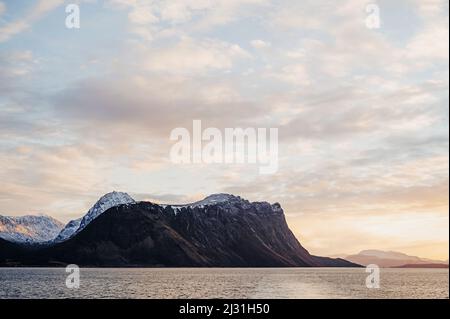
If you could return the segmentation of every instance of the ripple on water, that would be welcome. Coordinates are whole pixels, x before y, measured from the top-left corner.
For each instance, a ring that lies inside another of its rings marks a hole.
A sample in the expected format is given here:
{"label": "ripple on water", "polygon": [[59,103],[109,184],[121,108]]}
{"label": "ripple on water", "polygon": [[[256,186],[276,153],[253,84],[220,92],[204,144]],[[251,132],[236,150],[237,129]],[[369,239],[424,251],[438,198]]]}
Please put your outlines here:
{"label": "ripple on water", "polygon": [[368,289],[365,285],[366,274],[365,269],[335,268],[177,268],[81,268],[80,289],[68,289],[65,284],[67,274],[64,268],[0,268],[0,298],[238,298],[412,298],[449,298],[449,269],[381,269],[381,289]]}

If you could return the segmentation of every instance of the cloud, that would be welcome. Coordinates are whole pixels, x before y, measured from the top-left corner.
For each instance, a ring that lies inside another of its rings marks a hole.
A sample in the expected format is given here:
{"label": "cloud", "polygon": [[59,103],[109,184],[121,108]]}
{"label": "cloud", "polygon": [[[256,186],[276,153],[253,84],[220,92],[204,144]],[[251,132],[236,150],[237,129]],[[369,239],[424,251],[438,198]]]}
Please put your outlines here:
{"label": "cloud", "polygon": [[[113,189],[128,191],[138,198],[164,202],[188,202],[213,192],[232,192],[250,199],[282,202],[290,225],[307,247],[320,254],[339,253],[342,247],[349,252],[379,244],[376,248],[419,247],[442,246],[448,211],[448,42],[448,1],[414,1],[408,4],[379,1],[383,22],[379,31],[365,27],[366,3],[358,0],[332,1],[202,0],[147,1],[135,0],[92,1],[93,10],[85,18],[99,18],[98,23],[86,24],[61,46],[45,41],[23,43],[18,48],[13,40],[0,55],[0,158],[1,172],[0,209],[16,215],[36,209],[68,218],[78,217],[103,193]],[[259,176],[254,165],[174,165],[168,160],[170,131],[178,126],[190,129],[193,119],[201,119],[204,127],[275,127],[279,129],[280,167],[278,173],[268,177]],[[57,5],[60,1],[39,1],[21,17],[12,15],[11,22],[0,27],[0,37],[5,41],[28,29]],[[111,39],[103,33],[111,26],[118,26]],[[413,230],[415,239],[407,241],[405,228]],[[390,23],[407,18],[410,24]]]}
{"label": "cloud", "polygon": [[414,2],[417,7],[418,11],[424,19],[434,19],[437,17],[445,17],[445,14],[448,10],[449,3],[445,0],[434,0],[422,1],[418,0]]}
{"label": "cloud", "polygon": [[63,4],[64,0],[39,0],[36,5],[29,9],[28,13],[23,17],[19,19],[9,23],[2,27],[0,27],[0,42],[4,42],[7,41],[14,36],[30,28],[32,24],[41,19],[45,15],[60,5]]}
{"label": "cloud", "polygon": [[[195,30],[208,30],[214,27],[226,24],[251,14],[252,10],[255,6],[268,4],[268,0],[218,0],[214,1],[202,0],[192,0],[154,1],[150,2],[143,0],[110,0],[106,3],[111,7],[123,10],[129,10],[130,12],[128,16],[130,23],[135,26],[131,27],[132,32],[138,31],[138,35],[144,35],[146,40],[150,39],[147,35],[151,32],[163,37],[176,34],[177,36],[186,35]],[[136,29],[135,25],[142,25],[139,29]]]}
{"label": "cloud", "polygon": [[257,49],[262,49],[267,48],[271,46],[271,43],[261,40],[252,40],[251,43],[252,46]]}
{"label": "cloud", "polygon": [[[2,208],[14,214],[19,214],[25,212],[42,212],[43,207],[47,208],[46,213],[54,215],[61,206],[72,206],[70,201],[83,199],[84,196],[92,196],[88,193],[96,193],[99,182],[103,178],[101,169],[104,164],[95,161],[95,149],[82,145],[49,147],[42,145],[23,145],[17,148],[8,148],[8,152],[1,152],[0,157],[0,164],[5,168],[1,172],[2,187],[0,193],[0,201]],[[78,208],[78,214],[83,211],[78,203],[74,206]],[[66,207],[62,210],[67,214]],[[77,209],[71,213],[77,213]]]}
{"label": "cloud", "polygon": [[[405,72],[412,74],[424,70],[437,62],[448,63],[448,17],[445,13],[445,4],[441,1],[433,1],[429,3],[417,4],[421,27],[416,27],[414,35],[401,40],[406,41],[407,45],[399,45],[398,40],[393,37],[390,25],[383,25],[379,31],[367,28],[365,24],[366,14],[365,9],[366,3],[355,0],[347,0],[337,6],[333,3],[328,1],[315,2],[311,1],[304,1],[291,5],[281,3],[272,11],[270,20],[272,27],[286,34],[293,39],[293,44],[287,54],[291,58],[297,60],[290,64],[286,64],[285,68],[295,67],[300,63],[314,70],[315,79],[320,82],[324,77],[333,78],[345,78],[357,74],[368,76],[374,72],[390,78],[404,76]],[[386,3],[379,3],[382,17],[392,14],[387,10],[397,10],[396,14],[401,15],[397,19],[413,19],[403,7],[388,8]],[[297,47],[291,48],[297,43]]]}
{"label": "cloud", "polygon": [[10,23],[5,26],[0,28],[0,42],[4,42],[8,40],[15,35],[22,32],[23,31],[28,28],[29,28],[29,24],[25,21],[15,21]]}
{"label": "cloud", "polygon": [[[438,215],[427,215],[412,213],[407,219],[402,216],[377,216],[366,214],[355,215],[351,217],[337,214],[323,214],[320,220],[307,215],[291,219],[290,227],[302,230],[294,233],[312,254],[327,255],[336,255],[344,257],[366,249],[377,249],[399,251],[418,256],[445,260],[448,253],[448,241],[442,240],[446,235],[448,238],[448,216]],[[433,235],[428,233],[428,229],[434,229]],[[324,231],[324,220],[328,220]],[[414,234],[413,239],[410,234]]]}
{"label": "cloud", "polygon": [[201,41],[190,38],[184,37],[176,45],[169,47],[157,49],[151,49],[143,51],[147,58],[143,65],[147,70],[159,72],[163,72],[173,74],[195,74],[199,72],[204,72],[212,70],[230,70],[233,66],[236,60],[249,58],[250,54],[237,45],[221,41],[205,39]]}
{"label": "cloud", "polygon": [[309,73],[305,65],[301,64],[294,64],[292,65],[286,66],[279,70],[275,71],[272,76],[281,81],[291,84],[299,86],[307,86],[311,84]]}
{"label": "cloud", "polygon": [[6,13],[6,4],[5,6],[4,2],[0,2],[0,17],[5,11]]}
{"label": "cloud", "polygon": [[32,71],[37,63],[36,59],[33,56],[32,52],[28,50],[23,51],[8,51],[0,52],[0,92],[12,94],[15,90],[21,91],[18,87],[20,80],[25,77],[29,75]]}
{"label": "cloud", "polygon": [[413,39],[411,41],[406,48],[408,57],[412,59],[424,58],[431,59],[436,59],[448,63],[449,51],[449,26],[448,21],[437,22],[428,26]]}
{"label": "cloud", "polygon": [[140,7],[135,7],[128,15],[130,22],[141,25],[157,23],[160,19],[154,15],[151,10],[151,9],[150,5],[149,7],[139,8]]}
{"label": "cloud", "polygon": [[118,145],[132,145],[136,143],[141,144],[144,139],[148,143],[154,140],[162,141],[163,145],[159,146],[162,153],[167,157],[169,149],[168,137],[172,129],[179,127],[191,128],[193,119],[201,119],[205,126],[220,127],[247,126],[269,112],[269,105],[261,105],[242,97],[232,81],[220,77],[213,81],[208,77],[185,77],[158,75],[141,76],[129,74],[125,71],[122,75],[115,77],[110,76],[89,78],[75,83],[69,87],[57,93],[50,99],[52,117],[67,127],[75,130],[72,134],[83,140],[90,140],[99,143]]}
{"label": "cloud", "polygon": [[426,82],[416,86],[399,88],[392,91],[386,90],[382,92],[372,92],[363,85],[359,87],[355,85],[351,87],[341,87],[335,90],[314,92],[314,90],[302,95],[302,104],[297,107],[298,113],[289,120],[282,128],[283,137],[294,137],[309,138],[321,140],[333,140],[349,136],[357,137],[366,134],[373,134],[387,132],[396,133],[403,132],[407,134],[442,124],[440,120],[442,116],[442,106],[445,102],[445,97],[448,85],[441,83],[430,83]]}

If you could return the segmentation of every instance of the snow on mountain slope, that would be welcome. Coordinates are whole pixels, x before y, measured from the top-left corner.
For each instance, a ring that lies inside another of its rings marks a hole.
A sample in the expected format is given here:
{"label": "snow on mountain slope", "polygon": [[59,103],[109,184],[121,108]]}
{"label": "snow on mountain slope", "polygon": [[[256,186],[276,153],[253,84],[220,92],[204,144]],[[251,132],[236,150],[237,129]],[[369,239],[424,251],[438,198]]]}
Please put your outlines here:
{"label": "snow on mountain slope", "polygon": [[222,203],[230,203],[243,202],[250,203],[238,196],[236,196],[229,194],[224,193],[220,193],[218,194],[213,194],[208,196],[202,200],[193,203],[187,204],[169,204],[161,205],[164,207],[169,205],[177,211],[183,208],[191,207],[192,208],[197,207],[201,208]]}
{"label": "snow on mountain slope", "polygon": [[26,216],[15,217],[7,216],[0,216],[0,238],[10,241],[20,243],[32,243],[45,242],[51,240],[60,232],[64,225],[60,222],[53,218],[45,215],[39,216],[28,215]]}
{"label": "snow on mountain slope", "polygon": [[218,194],[213,194],[208,196],[202,200],[201,200],[190,205],[191,206],[195,207],[200,206],[212,205],[224,202],[231,202],[244,201],[244,200],[237,196],[232,195],[230,194],[220,193]]}
{"label": "snow on mountain slope", "polygon": [[80,225],[82,218],[78,218],[80,219],[72,220],[65,226],[54,240],[54,242],[60,242],[65,240],[71,237],[78,229]]}
{"label": "snow on mountain slope", "polygon": [[110,208],[120,205],[125,204],[130,204],[135,203],[135,200],[126,193],[120,192],[114,192],[116,191],[103,195],[82,219],[78,231],[79,231],[86,227],[89,223],[101,214]]}
{"label": "snow on mountain slope", "polygon": [[202,200],[193,203],[187,204],[170,204],[160,205],[163,207],[171,206],[175,213],[176,214],[184,208],[203,208],[207,206],[217,205],[227,207],[231,207],[237,205],[242,208],[247,208],[253,206],[251,205],[260,207],[269,205],[271,210],[278,211],[282,211],[281,207],[279,203],[269,204],[265,202],[251,202],[238,196],[230,194],[222,193],[213,194],[206,197]]}
{"label": "snow on mountain slope", "polygon": [[129,204],[136,203],[134,199],[130,197],[127,193],[113,191],[102,196],[88,212],[85,216],[79,219],[70,221],[53,241],[60,242],[68,239],[86,227],[89,223],[100,215],[107,210],[113,207],[124,204]]}

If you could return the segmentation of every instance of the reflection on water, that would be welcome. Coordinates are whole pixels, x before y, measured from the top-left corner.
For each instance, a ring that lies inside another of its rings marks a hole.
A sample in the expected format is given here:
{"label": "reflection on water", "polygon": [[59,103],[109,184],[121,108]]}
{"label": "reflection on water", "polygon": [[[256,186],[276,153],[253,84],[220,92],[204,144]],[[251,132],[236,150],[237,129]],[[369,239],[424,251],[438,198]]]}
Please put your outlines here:
{"label": "reflection on water", "polygon": [[67,274],[64,268],[0,268],[0,298],[449,298],[449,269],[381,269],[380,289],[366,289],[365,280],[367,276],[365,269],[319,268],[254,268],[250,269],[236,268],[193,268],[189,269],[139,268],[129,269],[81,268],[80,289],[68,289],[65,284]]}

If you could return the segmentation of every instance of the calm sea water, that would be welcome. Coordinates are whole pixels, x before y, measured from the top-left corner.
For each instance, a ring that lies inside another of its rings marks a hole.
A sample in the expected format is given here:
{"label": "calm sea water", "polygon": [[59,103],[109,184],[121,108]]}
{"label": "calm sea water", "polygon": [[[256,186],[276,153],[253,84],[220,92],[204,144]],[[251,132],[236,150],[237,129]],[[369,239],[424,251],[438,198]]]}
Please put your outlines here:
{"label": "calm sea water", "polygon": [[65,284],[67,274],[64,268],[0,268],[0,298],[449,298],[449,269],[381,269],[379,289],[368,289],[365,284],[367,274],[364,269],[321,268],[257,269],[208,269],[202,268],[184,269],[126,269],[82,268],[80,274],[80,289],[68,289]]}

